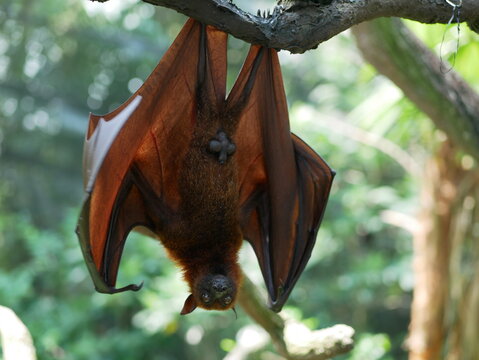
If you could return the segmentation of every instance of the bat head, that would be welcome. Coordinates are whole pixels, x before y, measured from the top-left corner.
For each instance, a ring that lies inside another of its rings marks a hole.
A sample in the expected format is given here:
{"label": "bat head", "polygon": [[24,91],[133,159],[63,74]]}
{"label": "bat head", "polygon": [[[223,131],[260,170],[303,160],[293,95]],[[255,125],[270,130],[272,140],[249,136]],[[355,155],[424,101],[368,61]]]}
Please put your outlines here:
{"label": "bat head", "polygon": [[203,277],[196,281],[192,291],[193,292],[186,300],[181,313],[183,315],[187,314],[193,311],[197,306],[208,310],[226,310],[233,307],[236,297],[237,288],[233,280],[224,275],[219,274],[211,275],[211,274]]}

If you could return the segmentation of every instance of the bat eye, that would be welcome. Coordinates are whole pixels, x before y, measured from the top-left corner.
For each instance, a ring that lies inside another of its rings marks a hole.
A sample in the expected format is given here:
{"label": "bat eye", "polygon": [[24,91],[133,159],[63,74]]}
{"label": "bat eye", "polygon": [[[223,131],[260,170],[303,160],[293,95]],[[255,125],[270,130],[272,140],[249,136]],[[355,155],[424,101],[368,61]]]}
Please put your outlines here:
{"label": "bat eye", "polygon": [[209,303],[211,300],[211,296],[207,293],[203,293],[201,296],[201,300],[205,303]]}
{"label": "bat eye", "polygon": [[223,302],[225,305],[229,305],[232,301],[232,297],[228,295],[229,296],[227,296],[223,298]]}

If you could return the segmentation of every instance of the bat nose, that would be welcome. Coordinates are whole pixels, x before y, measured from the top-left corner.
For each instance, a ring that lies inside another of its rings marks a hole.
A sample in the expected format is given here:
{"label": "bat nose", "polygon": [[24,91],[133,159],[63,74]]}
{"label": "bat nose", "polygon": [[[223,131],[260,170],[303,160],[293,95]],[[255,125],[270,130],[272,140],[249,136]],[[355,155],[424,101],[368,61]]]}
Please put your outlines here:
{"label": "bat nose", "polygon": [[226,291],[227,289],[227,288],[226,284],[215,284],[214,283],[213,288],[216,292],[221,292],[221,293]]}
{"label": "bat nose", "polygon": [[217,275],[212,279],[211,283],[211,287],[214,292],[216,296],[215,295],[216,298],[220,297],[233,288],[232,284],[230,279],[223,275]]}

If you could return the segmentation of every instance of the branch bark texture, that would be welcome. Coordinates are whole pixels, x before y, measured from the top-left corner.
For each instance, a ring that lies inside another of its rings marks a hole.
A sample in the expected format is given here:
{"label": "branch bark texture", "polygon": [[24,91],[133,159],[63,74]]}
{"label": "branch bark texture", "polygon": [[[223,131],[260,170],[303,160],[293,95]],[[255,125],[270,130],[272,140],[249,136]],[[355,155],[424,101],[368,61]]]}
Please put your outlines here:
{"label": "branch bark texture", "polygon": [[[452,16],[452,7],[444,0],[335,0],[329,5],[315,5],[310,3],[306,6],[294,6],[283,11],[275,11],[271,17],[265,18],[253,15],[243,11],[227,0],[142,0],[155,5],[170,8],[207,24],[212,25],[245,41],[251,43],[260,44],[268,47],[287,50],[293,53],[302,53],[310,49],[316,48],[320,44],[354,25],[380,17],[401,17],[425,23],[447,23]],[[462,0],[461,20],[473,24],[479,24],[479,0]]]}
{"label": "branch bark texture", "polygon": [[415,37],[399,19],[377,19],[377,20],[361,24],[353,28],[357,43],[365,59],[373,65],[376,69],[394,82],[417,107],[427,114],[437,127],[444,131],[457,148],[469,153],[479,160],[479,96],[458,74],[453,71],[445,73],[444,68],[449,65],[441,66],[441,60]]}

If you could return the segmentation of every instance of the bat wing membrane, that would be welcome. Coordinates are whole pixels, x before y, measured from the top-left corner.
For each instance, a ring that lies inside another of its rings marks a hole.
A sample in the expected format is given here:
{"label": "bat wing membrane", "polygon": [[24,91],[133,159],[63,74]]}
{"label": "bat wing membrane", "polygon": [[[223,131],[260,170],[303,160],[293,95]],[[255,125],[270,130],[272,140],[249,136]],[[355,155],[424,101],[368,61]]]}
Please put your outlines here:
{"label": "bat wing membrane", "polygon": [[[199,75],[208,85],[209,96],[221,98],[221,79],[226,77],[226,34],[209,28],[205,33],[204,26],[190,19],[149,77],[136,93],[115,111],[103,116],[91,115],[84,150],[84,174],[87,197],[83,205],[77,229],[83,253],[97,290],[108,293],[139,289],[135,284],[119,289],[114,287],[125,240],[131,229],[138,225],[151,227],[151,207],[156,203],[167,204],[173,212],[179,203],[178,186],[178,166],[187,151],[195,123]],[[219,49],[205,58],[205,54],[201,55],[202,40],[206,36],[212,37],[224,51],[224,60]],[[145,202],[145,190],[148,194],[148,203]],[[139,177],[148,181],[138,181]],[[162,216],[168,216],[163,210]]]}
{"label": "bat wing membrane", "polygon": [[277,54],[275,50],[253,46],[228,100],[232,108],[242,103],[244,107],[235,137],[239,165],[241,216],[243,235],[251,244],[258,258],[270,297],[271,307],[276,311],[280,310],[309,259],[326,204],[334,174],[327,164],[301,140],[290,132],[287,106]]}

